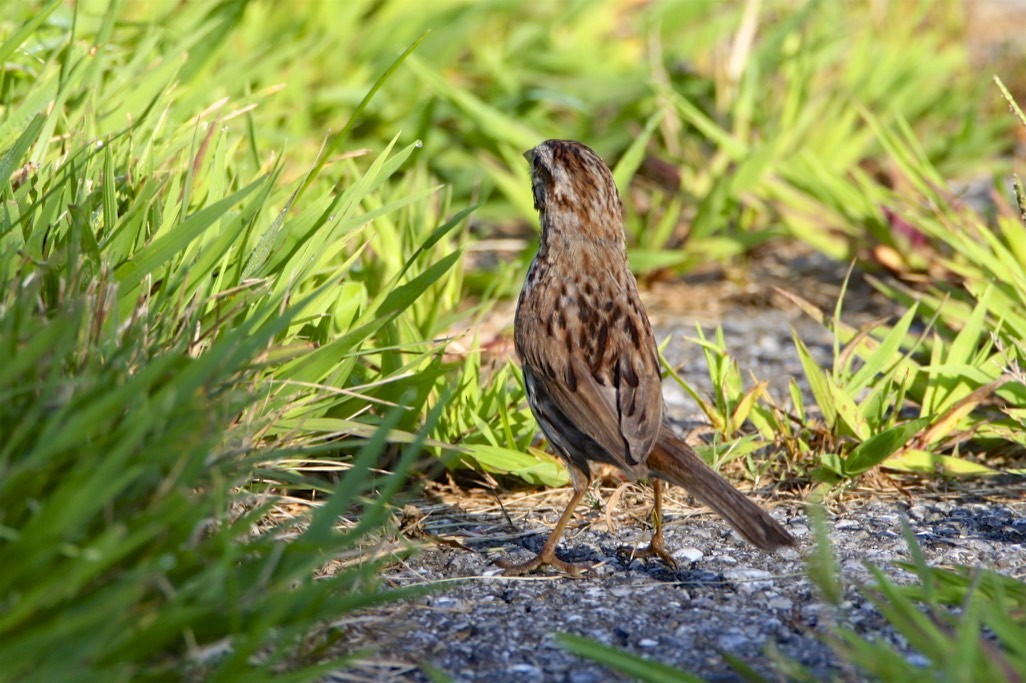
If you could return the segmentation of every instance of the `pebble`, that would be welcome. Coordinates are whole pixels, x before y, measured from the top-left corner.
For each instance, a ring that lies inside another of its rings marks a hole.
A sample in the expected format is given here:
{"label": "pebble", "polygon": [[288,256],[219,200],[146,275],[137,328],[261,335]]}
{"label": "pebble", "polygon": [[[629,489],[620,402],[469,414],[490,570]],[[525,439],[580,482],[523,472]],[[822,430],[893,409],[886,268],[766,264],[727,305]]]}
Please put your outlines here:
{"label": "pebble", "polygon": [[917,667],[924,668],[929,665],[929,660],[924,655],[914,652],[906,656],[906,661],[910,664]]}
{"label": "pebble", "polygon": [[910,507],[907,512],[908,516],[917,521],[921,521],[927,518],[929,512],[925,505],[917,504]]}
{"label": "pebble", "polygon": [[697,548],[693,547],[684,547],[672,553],[672,557],[676,560],[684,562],[693,563],[697,562],[704,557],[704,552]]}
{"label": "pebble", "polygon": [[590,671],[575,669],[573,669],[567,673],[567,679],[568,683],[600,683],[603,679],[601,675]]}
{"label": "pebble", "polygon": [[798,522],[788,524],[788,529],[795,538],[803,538],[808,536],[810,532],[810,528],[805,524]]}
{"label": "pebble", "polygon": [[[809,667],[815,677],[827,681],[838,677],[836,657],[822,639],[832,624],[842,624],[857,633],[892,644],[898,654],[917,666],[925,664],[883,619],[859,588],[871,582],[863,561],[878,565],[892,581],[908,585],[915,577],[894,564],[910,556],[900,529],[905,508],[896,502],[868,502],[841,511],[833,551],[842,573],[842,606],[824,605],[804,572],[804,559],[815,545],[806,533],[798,548],[765,555],[742,544],[715,519],[690,519],[667,536],[686,541],[670,549],[681,566],[675,573],[657,562],[607,563],[608,575],[571,580],[548,571],[532,577],[444,584],[440,591],[412,601],[365,608],[352,626],[354,648],[371,648],[375,638],[390,637],[379,646],[388,659],[415,667],[425,660],[458,681],[529,682],[552,680],[588,683],[626,679],[561,648],[554,634],[567,631],[693,672],[705,679],[725,673],[721,650],[741,656],[769,680],[780,678],[763,652],[766,646]],[[913,532],[923,538],[922,551],[931,565],[978,564],[1018,577],[1026,576],[1026,503],[995,503],[988,508],[929,501],[915,514],[906,515]],[[386,569],[383,580],[396,587],[462,577],[479,577],[490,568],[487,554],[430,548]],[[561,546],[561,556],[591,563],[614,552],[628,534],[594,530],[581,523]],[[517,542],[504,542],[503,553],[520,554]],[[497,513],[488,523],[502,526],[506,521]],[[788,525],[793,532],[803,524],[798,519]],[[479,538],[482,532],[471,526],[467,533]],[[427,680],[417,672],[411,680]]]}
{"label": "pebble", "polygon": [[542,680],[544,679],[542,670],[538,667],[527,663],[520,663],[512,666],[508,669],[511,673],[518,674],[518,678],[522,677],[526,677],[530,680]]}
{"label": "pebble", "polygon": [[723,650],[729,652],[738,650],[743,648],[752,642],[751,638],[737,629],[733,629],[727,633],[720,636],[717,640],[719,647]]}
{"label": "pebble", "polygon": [[769,588],[772,584],[771,579],[773,578],[771,573],[765,570],[753,568],[738,568],[728,570],[724,572],[724,577],[735,583],[738,590],[744,593],[749,594]]}
{"label": "pebble", "polygon": [[787,560],[791,561],[800,559],[801,557],[799,550],[789,547],[781,548],[776,551],[776,555],[782,560]]}

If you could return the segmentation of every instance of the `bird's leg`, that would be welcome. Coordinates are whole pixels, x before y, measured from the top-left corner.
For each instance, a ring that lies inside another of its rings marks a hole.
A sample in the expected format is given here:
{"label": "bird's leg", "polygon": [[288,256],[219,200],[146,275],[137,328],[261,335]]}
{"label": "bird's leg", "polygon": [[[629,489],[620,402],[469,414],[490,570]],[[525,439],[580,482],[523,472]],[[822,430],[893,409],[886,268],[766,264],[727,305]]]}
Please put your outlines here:
{"label": "bird's leg", "polygon": [[508,560],[496,560],[495,564],[504,569],[503,576],[517,576],[527,574],[547,565],[554,567],[572,577],[579,577],[588,567],[572,564],[559,559],[555,553],[556,546],[575,509],[587,490],[587,482],[584,486],[578,487],[575,481],[574,494],[559,519],[540,552],[535,557],[522,563],[515,563]]}
{"label": "bird's leg", "polygon": [[673,570],[677,570],[677,564],[670,554],[665,549],[663,543],[663,529],[661,511],[662,502],[661,481],[655,477],[651,481],[654,499],[652,518],[653,533],[650,542],[647,546],[636,550],[626,549],[620,551],[628,554],[632,557],[657,557]]}

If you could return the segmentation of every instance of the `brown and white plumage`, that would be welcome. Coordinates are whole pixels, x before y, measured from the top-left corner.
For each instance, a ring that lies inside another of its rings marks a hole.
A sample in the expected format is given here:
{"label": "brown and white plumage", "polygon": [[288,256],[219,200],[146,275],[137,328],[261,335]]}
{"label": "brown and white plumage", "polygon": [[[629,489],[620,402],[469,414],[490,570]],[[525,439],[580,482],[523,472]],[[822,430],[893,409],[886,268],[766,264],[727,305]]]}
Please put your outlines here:
{"label": "brown and white plumage", "polygon": [[[576,141],[548,140],[524,155],[531,164],[534,201],[541,218],[541,240],[520,295],[515,318],[515,346],[522,363],[529,404],[549,442],[567,464],[576,492],[542,551],[531,561],[518,565],[505,564],[508,573],[523,573],[549,563],[573,574],[578,569],[554,557],[554,545],[591,480],[590,462],[603,462],[617,466],[634,479],[653,475],[684,486],[733,524],[746,539],[767,550],[795,542],[779,524],[707,466],[671,429],[665,420],[656,342],[627,261],[622,222],[622,204],[609,168],[593,151]],[[662,546],[661,528],[657,525],[650,551],[670,561]],[[654,480],[658,523],[659,488]]]}

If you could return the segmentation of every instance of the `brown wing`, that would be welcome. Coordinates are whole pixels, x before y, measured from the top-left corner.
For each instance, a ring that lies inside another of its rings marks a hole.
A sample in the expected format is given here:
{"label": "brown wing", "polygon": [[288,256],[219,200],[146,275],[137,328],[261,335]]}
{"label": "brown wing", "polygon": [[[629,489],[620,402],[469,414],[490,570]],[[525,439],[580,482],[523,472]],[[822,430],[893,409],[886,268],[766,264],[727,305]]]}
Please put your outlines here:
{"label": "brown wing", "polygon": [[[663,405],[656,347],[649,323],[634,288],[612,283],[606,292],[567,292],[555,310],[537,306],[518,306],[516,342],[518,352],[537,387],[574,427],[595,443],[579,445],[593,448],[597,445],[603,452],[580,452],[571,454],[580,458],[608,462],[629,471],[645,462],[658,436],[663,414]],[[575,449],[574,444],[563,444],[563,449]]]}
{"label": "brown wing", "polygon": [[595,441],[605,452],[606,457],[601,453],[582,454],[588,459],[610,462],[628,471],[643,463],[649,454],[658,436],[658,427],[662,419],[661,395],[656,405],[644,405],[644,398],[659,391],[658,377],[655,381],[640,381],[636,387],[621,377],[614,383],[600,383],[585,365],[573,356],[569,356],[570,373],[576,378],[572,383],[543,376],[535,377],[551,399],[575,427]]}

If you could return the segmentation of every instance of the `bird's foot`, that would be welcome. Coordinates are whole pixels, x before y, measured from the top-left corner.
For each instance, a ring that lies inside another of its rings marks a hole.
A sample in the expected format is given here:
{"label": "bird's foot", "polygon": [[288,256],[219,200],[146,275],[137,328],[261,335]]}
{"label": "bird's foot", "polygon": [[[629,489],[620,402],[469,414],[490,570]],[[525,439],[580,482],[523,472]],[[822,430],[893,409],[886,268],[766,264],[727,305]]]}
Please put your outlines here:
{"label": "bird's foot", "polygon": [[567,562],[558,558],[553,551],[545,552],[544,550],[523,563],[518,563],[508,560],[494,560],[495,564],[504,570],[502,576],[520,576],[532,573],[546,566],[550,566],[572,578],[582,578],[583,572],[587,572],[592,567],[585,565],[579,565]]}
{"label": "bird's foot", "polygon": [[664,547],[661,538],[654,536],[649,544],[641,548],[633,548],[628,546],[624,546],[618,549],[617,554],[627,563],[636,558],[642,558],[655,557],[662,561],[671,570],[676,571],[678,567],[677,563]]}

